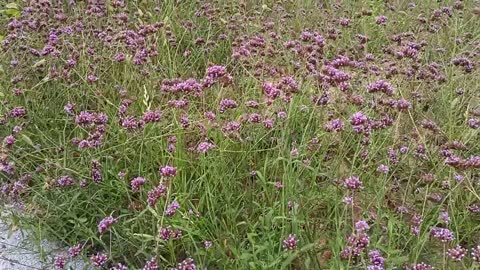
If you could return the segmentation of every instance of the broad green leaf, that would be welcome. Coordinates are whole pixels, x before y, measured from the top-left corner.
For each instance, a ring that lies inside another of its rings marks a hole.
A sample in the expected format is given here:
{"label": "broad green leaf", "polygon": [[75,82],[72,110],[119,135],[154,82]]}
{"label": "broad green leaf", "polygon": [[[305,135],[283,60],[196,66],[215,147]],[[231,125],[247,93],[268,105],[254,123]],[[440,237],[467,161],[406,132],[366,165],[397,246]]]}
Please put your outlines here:
{"label": "broad green leaf", "polygon": [[7,9],[6,8],[5,13],[8,17],[14,17],[18,18],[21,14],[20,11],[19,11],[16,9]]}

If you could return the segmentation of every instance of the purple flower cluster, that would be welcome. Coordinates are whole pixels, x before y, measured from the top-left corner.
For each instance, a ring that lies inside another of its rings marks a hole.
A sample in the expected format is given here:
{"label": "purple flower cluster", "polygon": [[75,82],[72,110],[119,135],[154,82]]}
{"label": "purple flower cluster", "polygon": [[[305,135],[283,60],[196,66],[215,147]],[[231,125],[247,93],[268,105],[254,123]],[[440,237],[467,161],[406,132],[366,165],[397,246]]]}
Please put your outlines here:
{"label": "purple flower cluster", "polygon": [[100,267],[101,267],[106,264],[108,260],[108,256],[106,254],[102,253],[97,253],[93,255],[90,258],[91,263],[95,266]]}
{"label": "purple flower cluster", "polygon": [[26,117],[27,113],[27,110],[23,107],[14,107],[13,110],[12,108],[8,114],[8,115],[13,118],[22,118]]}
{"label": "purple flower cluster", "polygon": [[54,263],[55,269],[64,269],[66,265],[67,259],[65,256],[61,255],[56,255],[54,259]]}
{"label": "purple flower cluster", "polygon": [[237,107],[238,106],[235,100],[227,99],[222,99],[220,102],[219,108],[219,112],[222,113],[226,111],[228,109],[232,109]]}
{"label": "purple flower cluster", "polygon": [[176,268],[173,269],[178,270],[197,270],[197,268],[195,264],[193,259],[191,258],[187,258],[178,264]]}
{"label": "purple flower cluster", "polygon": [[384,270],[385,265],[385,260],[382,256],[379,250],[370,250],[368,253],[368,255],[371,265],[366,268],[369,270]]}
{"label": "purple flower cluster", "polygon": [[146,124],[147,123],[159,122],[161,118],[161,114],[160,111],[156,110],[154,111],[146,111],[143,115],[143,120]]}
{"label": "purple flower cluster", "polygon": [[345,188],[352,190],[357,190],[362,188],[363,186],[361,181],[359,177],[357,176],[351,176],[345,179],[344,178],[343,184]]}
{"label": "purple flower cluster", "polygon": [[115,218],[111,216],[110,216],[103,218],[98,224],[98,230],[100,234],[102,234],[111,228],[113,224],[114,224],[118,222],[118,218]]}
{"label": "purple flower cluster", "polygon": [[467,254],[467,250],[459,245],[458,245],[454,248],[452,248],[447,250],[447,255],[454,261],[460,262],[466,255]]}
{"label": "purple flower cluster", "polygon": [[433,227],[430,231],[431,236],[441,241],[442,242],[446,242],[451,241],[455,239],[453,232],[446,228],[437,227]]}
{"label": "purple flower cluster", "polygon": [[143,268],[143,270],[158,270],[159,268],[157,264],[157,261],[156,257],[154,257],[148,261],[147,262]]}
{"label": "purple flower cluster", "polygon": [[165,186],[161,184],[156,187],[149,191],[148,190],[148,195],[147,202],[149,206],[153,207],[156,203],[159,198],[164,196],[167,190]]}
{"label": "purple flower cluster", "polygon": [[74,183],[74,179],[70,176],[62,176],[57,179],[57,185],[60,187],[65,187],[72,186]]}
{"label": "purple flower cluster", "polygon": [[283,241],[283,248],[286,250],[293,250],[297,248],[298,242],[298,241],[295,234],[291,234],[284,240]]}
{"label": "purple flower cluster", "polygon": [[343,259],[349,259],[360,256],[364,250],[369,246],[370,240],[369,236],[365,233],[361,232],[356,234],[351,234],[347,239],[347,244],[344,249],[340,252],[340,257]]}
{"label": "purple flower cluster", "polygon": [[333,119],[325,125],[325,130],[329,132],[341,132],[344,128],[344,124],[342,120],[340,119]]}
{"label": "purple flower cluster", "polygon": [[370,84],[367,86],[367,90],[369,93],[382,92],[388,95],[393,95],[395,92],[394,88],[388,82],[384,80],[380,80]]}
{"label": "purple flower cluster", "polygon": [[73,246],[68,249],[68,255],[73,258],[74,257],[78,256],[81,252],[82,252],[83,248],[81,244],[76,244],[78,245]]}
{"label": "purple flower cluster", "polygon": [[166,177],[172,177],[176,176],[177,172],[177,169],[174,167],[166,165],[166,166],[161,167],[160,166],[159,171],[161,175],[161,176]]}
{"label": "purple flower cluster", "polygon": [[173,230],[172,229],[169,225],[168,227],[164,227],[160,228],[159,233],[159,238],[163,240],[178,239],[180,239],[182,235],[182,233],[179,229]]}
{"label": "purple flower cluster", "polygon": [[174,200],[166,207],[165,214],[168,217],[175,215],[176,211],[180,208],[180,204],[175,200]]}
{"label": "purple flower cluster", "polygon": [[100,183],[103,179],[101,169],[102,171],[102,166],[100,162],[97,160],[92,160],[91,163],[91,174],[92,180],[96,183]]}
{"label": "purple flower cluster", "polygon": [[141,177],[134,177],[130,182],[131,187],[133,192],[138,192],[145,182],[146,181],[145,178]]}

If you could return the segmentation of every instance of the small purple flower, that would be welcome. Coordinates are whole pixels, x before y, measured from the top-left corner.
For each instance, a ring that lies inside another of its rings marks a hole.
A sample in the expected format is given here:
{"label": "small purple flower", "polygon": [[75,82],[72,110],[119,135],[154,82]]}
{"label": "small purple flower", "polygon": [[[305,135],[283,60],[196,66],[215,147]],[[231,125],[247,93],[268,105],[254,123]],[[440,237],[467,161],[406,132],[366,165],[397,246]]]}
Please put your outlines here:
{"label": "small purple flower", "polygon": [[87,187],[87,181],[85,179],[81,179],[79,183],[80,187],[83,188]]}
{"label": "small purple flower", "polygon": [[355,231],[356,229],[357,233],[361,233],[366,231],[370,229],[369,225],[368,224],[365,220],[360,220],[355,223]]}
{"label": "small purple flower", "polygon": [[193,259],[192,258],[188,258],[186,259],[177,265],[177,268],[174,270],[196,270],[197,268],[195,264]]}
{"label": "small purple flower", "polygon": [[227,71],[225,67],[223,66],[218,65],[214,65],[207,68],[207,77],[209,77],[215,79],[220,78],[225,76],[229,76]]}
{"label": "small purple flower", "polygon": [[410,229],[410,233],[413,235],[417,235],[415,236],[419,235],[420,231],[420,228],[417,226],[411,226]]}
{"label": "small purple flower", "polygon": [[100,183],[103,179],[101,171],[102,167],[101,163],[100,162],[96,160],[92,160],[91,165],[91,174],[92,180],[96,183]]}
{"label": "small purple flower", "polygon": [[350,119],[350,123],[355,126],[362,125],[367,122],[368,118],[361,112],[355,112]]}
{"label": "small purple flower", "polygon": [[75,118],[75,123],[80,126],[85,127],[86,127],[90,125],[94,122],[95,116],[93,113],[86,111],[81,111]]}
{"label": "small purple flower", "polygon": [[117,175],[119,179],[124,179],[125,175],[126,177],[126,172],[122,171],[120,171]]}
{"label": "small purple flower", "polygon": [[477,262],[475,263],[480,263],[480,245],[477,246],[471,249],[471,254],[473,261]]}
{"label": "small purple flower", "polygon": [[12,131],[12,132],[18,134],[16,133],[20,133],[23,129],[24,128],[20,125],[18,125],[14,127]]}
{"label": "small purple flower", "polygon": [[353,198],[348,196],[346,198],[345,196],[342,200],[342,202],[346,204],[347,205],[353,205]]}
{"label": "small purple flower", "polygon": [[370,258],[370,263],[376,266],[383,267],[378,269],[383,269],[384,264],[385,260],[382,256],[379,250],[372,250],[368,252],[369,260]]}
{"label": "small purple flower", "polygon": [[91,260],[92,264],[98,267],[103,267],[101,266],[105,265],[108,260],[108,258],[106,254],[104,253],[96,253],[96,254],[90,257],[90,262]]}
{"label": "small purple flower", "polygon": [[446,228],[437,227],[433,227],[430,232],[432,236],[433,237],[438,239],[442,242],[446,242],[451,241],[455,239],[453,232]]}
{"label": "small purple flower", "polygon": [[408,151],[408,147],[406,146],[401,146],[399,150],[401,154],[406,154]]}
{"label": "small purple flower", "polygon": [[15,107],[9,112],[9,116],[13,118],[22,118],[26,116],[27,114],[27,112],[25,108],[23,107]]}
{"label": "small purple flower", "polygon": [[219,106],[219,112],[222,113],[226,111],[228,109],[232,109],[237,107],[238,106],[235,100],[227,99],[222,99]]}
{"label": "small purple flower", "polygon": [[166,191],[166,187],[164,185],[160,184],[160,185],[149,191],[148,190],[148,195],[147,202],[150,207],[153,207],[156,203],[159,198],[165,195]]}
{"label": "small purple flower", "polygon": [[209,150],[216,147],[214,144],[207,142],[201,142],[197,147],[197,149],[196,147],[197,152],[201,153],[205,153]]}
{"label": "small purple flower", "polygon": [[249,115],[248,116],[248,121],[251,123],[259,123],[261,122],[263,117],[262,116],[261,114],[257,113],[253,113]]}
{"label": "small purple flower", "polygon": [[177,170],[175,167],[169,166],[168,165],[161,167],[159,170],[160,174],[164,177],[172,177],[176,176]]}
{"label": "small purple flower", "polygon": [[298,240],[296,238],[295,234],[291,234],[284,240],[283,241],[283,248],[286,250],[293,250],[297,248]]}
{"label": "small purple flower", "polygon": [[64,112],[70,115],[74,115],[75,105],[74,103],[67,102],[64,107]]}
{"label": "small purple flower", "polygon": [[77,61],[76,60],[71,58],[72,59],[68,59],[66,62],[69,67],[74,67],[77,63]]}
{"label": "small purple flower", "polygon": [[117,62],[122,62],[126,59],[126,55],[125,54],[120,52],[121,53],[117,53],[113,58],[114,61]]}
{"label": "small purple flower", "polygon": [[6,147],[10,147],[16,142],[16,138],[12,135],[9,135],[5,137],[3,141],[3,145]]}
{"label": "small purple flower", "polygon": [[462,260],[466,255],[467,253],[467,249],[464,248],[459,245],[458,245],[454,248],[448,249],[447,254],[451,259],[458,262]]}
{"label": "small purple flower", "polygon": [[128,267],[122,264],[123,263],[119,263],[115,266],[110,268],[109,270],[128,270]]}
{"label": "small purple flower", "polygon": [[144,113],[143,117],[143,121],[146,123],[159,122],[161,118],[161,114],[160,111],[156,110],[157,111],[148,111]]}
{"label": "small purple flower", "polygon": [[441,220],[446,224],[448,224],[450,222],[450,218],[449,215],[447,211],[441,211],[439,214]]}
{"label": "small purple flower", "polygon": [[268,118],[264,120],[263,123],[265,128],[268,129],[272,129],[274,127],[274,123],[273,119]]}
{"label": "small purple flower", "polygon": [[378,166],[377,171],[385,173],[388,173],[389,169],[389,167],[383,164],[382,164]]}
{"label": "small purple flower", "polygon": [[118,222],[118,218],[115,218],[111,216],[107,217],[106,217],[99,222],[98,226],[98,230],[100,234],[102,234],[110,228],[111,228],[112,225]]}
{"label": "small purple flower", "polygon": [[325,126],[326,131],[331,132],[333,131],[338,132],[342,131],[344,128],[344,124],[342,120],[337,118],[338,119],[334,119],[327,123]]}
{"label": "small purple flower", "polygon": [[97,80],[98,82],[98,77],[95,76],[90,74],[90,75],[87,76],[87,82],[92,83],[96,82]]}
{"label": "small purple flower", "polygon": [[402,98],[403,99],[398,100],[395,104],[395,108],[400,111],[407,111],[412,108],[412,107],[411,103],[407,100]]}
{"label": "small purple flower", "polygon": [[177,209],[181,208],[180,207],[179,203],[175,200],[170,204],[168,205],[165,211],[165,215],[169,217],[175,215]]}
{"label": "small purple flower", "polygon": [[375,82],[368,85],[367,88],[367,92],[371,93],[378,92],[382,92],[388,95],[393,95],[395,91],[393,87],[387,81],[383,80],[379,80]]}
{"label": "small purple flower", "polygon": [[169,227],[164,227],[160,228],[159,233],[159,237],[163,240],[169,240],[171,238],[172,232],[170,225]]}
{"label": "small purple flower", "polygon": [[57,269],[61,270],[65,268],[66,264],[66,257],[62,255],[57,255],[54,260],[54,265],[56,270]]}
{"label": "small purple flower", "polygon": [[66,187],[71,186],[74,184],[74,179],[72,177],[68,176],[62,176],[58,178],[57,181],[58,186],[62,187]]}
{"label": "small purple flower", "polygon": [[420,263],[412,265],[413,266],[408,269],[410,270],[434,270],[434,267],[423,262]]}
{"label": "small purple flower", "polygon": [[216,118],[215,112],[214,114],[212,111],[208,111],[204,113],[204,117],[208,119],[210,121],[214,121]]}
{"label": "small purple flower", "polygon": [[274,183],[274,185],[277,190],[281,190],[284,186],[282,182],[278,181]]}
{"label": "small purple flower", "polygon": [[156,257],[153,257],[151,260],[147,261],[147,262],[143,268],[143,270],[157,270],[159,269],[157,264],[157,260]]}
{"label": "small purple flower", "polygon": [[351,176],[347,178],[344,181],[343,185],[347,188],[352,190],[356,190],[362,188],[362,183],[358,176]]}
{"label": "small purple flower", "polygon": [[68,255],[73,258],[74,257],[78,256],[81,252],[83,248],[81,244],[76,244],[78,245],[73,246],[68,249]]}
{"label": "small purple flower", "polygon": [[246,102],[246,106],[250,108],[257,108],[261,105],[256,101],[254,100],[250,100]]}
{"label": "small purple flower", "polygon": [[207,240],[205,241],[204,242],[204,248],[207,249],[211,248],[213,244],[212,241]]}
{"label": "small purple flower", "polygon": [[376,23],[380,25],[386,25],[388,18],[386,16],[382,15],[380,17],[379,15],[376,19]]}
{"label": "small purple flower", "polygon": [[136,192],[140,191],[141,185],[142,187],[145,182],[146,181],[145,178],[141,177],[134,177],[130,182],[132,190],[132,191]]}
{"label": "small purple flower", "polygon": [[286,119],[287,117],[287,113],[285,111],[281,111],[277,113],[278,118],[282,119]]}
{"label": "small purple flower", "polygon": [[472,118],[467,121],[468,126],[473,129],[479,129],[480,127],[480,120],[476,119],[474,119]]}
{"label": "small purple flower", "polygon": [[456,174],[454,175],[454,179],[455,179],[457,183],[459,183],[464,182],[462,181],[466,178],[462,175],[460,174]]}

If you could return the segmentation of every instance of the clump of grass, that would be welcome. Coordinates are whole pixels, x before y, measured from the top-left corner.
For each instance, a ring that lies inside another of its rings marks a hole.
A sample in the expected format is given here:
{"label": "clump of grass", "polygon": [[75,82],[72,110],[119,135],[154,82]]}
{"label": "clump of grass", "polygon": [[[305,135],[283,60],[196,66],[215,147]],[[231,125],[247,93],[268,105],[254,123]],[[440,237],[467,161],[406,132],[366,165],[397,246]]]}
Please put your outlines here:
{"label": "clump of grass", "polygon": [[476,269],[480,260],[479,131],[478,58],[479,30],[478,9],[473,1],[450,1],[441,5],[435,1],[378,3],[374,1],[319,2],[311,1],[266,1],[262,6],[251,2],[193,1],[62,1],[58,3],[31,0],[7,5],[2,9],[0,80],[2,142],[0,160],[1,197],[4,202],[16,205],[15,220],[35,233],[36,238],[56,238],[71,249],[54,260],[53,266],[61,270],[70,257],[85,256],[95,267],[113,269],[158,269],[168,267],[179,269],[428,269]]}

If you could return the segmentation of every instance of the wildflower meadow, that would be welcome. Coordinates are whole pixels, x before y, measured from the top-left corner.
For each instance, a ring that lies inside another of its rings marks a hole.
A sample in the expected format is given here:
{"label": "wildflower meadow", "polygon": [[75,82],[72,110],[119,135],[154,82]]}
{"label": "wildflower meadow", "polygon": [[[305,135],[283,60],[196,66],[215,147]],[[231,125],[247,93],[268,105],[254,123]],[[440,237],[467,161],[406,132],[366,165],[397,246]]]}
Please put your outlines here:
{"label": "wildflower meadow", "polygon": [[263,269],[394,269],[417,270],[480,269],[480,2],[476,0],[452,1],[410,0],[123,0],[21,0],[0,2],[0,202],[12,227],[30,229],[32,241],[54,240],[66,248],[48,263],[51,269],[75,269],[68,265],[73,258],[82,258],[94,269],[124,270]]}

